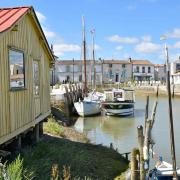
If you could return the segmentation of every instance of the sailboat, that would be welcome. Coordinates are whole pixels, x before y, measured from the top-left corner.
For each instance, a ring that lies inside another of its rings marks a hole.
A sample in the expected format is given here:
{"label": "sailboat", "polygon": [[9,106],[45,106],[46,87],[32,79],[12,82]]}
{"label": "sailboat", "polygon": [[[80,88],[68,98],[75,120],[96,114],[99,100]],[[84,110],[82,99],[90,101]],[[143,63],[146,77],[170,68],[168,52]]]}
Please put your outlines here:
{"label": "sailboat", "polygon": [[89,116],[99,114],[101,112],[100,105],[100,101],[96,99],[93,99],[93,96],[88,96],[87,91],[87,84],[86,67],[86,47],[85,30],[85,23],[84,16],[82,20],[83,24],[83,56],[84,72],[84,96],[85,94],[84,100],[79,100],[79,101],[74,103],[74,106],[77,112],[80,116]]}

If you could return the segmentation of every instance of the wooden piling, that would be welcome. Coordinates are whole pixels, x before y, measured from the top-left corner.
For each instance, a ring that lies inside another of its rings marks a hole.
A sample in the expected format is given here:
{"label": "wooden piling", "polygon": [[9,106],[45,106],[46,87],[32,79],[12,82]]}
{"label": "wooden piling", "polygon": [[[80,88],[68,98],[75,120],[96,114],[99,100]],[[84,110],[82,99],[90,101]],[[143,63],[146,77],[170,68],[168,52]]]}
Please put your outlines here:
{"label": "wooden piling", "polygon": [[174,99],[175,93],[175,85],[173,83],[172,88],[172,96]]}
{"label": "wooden piling", "polygon": [[144,167],[144,162],[143,153],[144,139],[143,132],[143,128],[142,126],[138,126],[137,128],[138,134],[138,143],[140,155],[140,163],[139,161],[140,166],[139,164],[140,170],[140,180],[145,180],[146,175]]}
{"label": "wooden piling", "polygon": [[39,140],[39,123],[35,125],[35,141],[38,142]]}
{"label": "wooden piling", "polygon": [[21,135],[22,134],[18,135],[17,144],[17,148],[20,149],[21,149],[22,145],[22,139]]}
{"label": "wooden piling", "polygon": [[43,134],[43,122],[40,122],[39,125],[39,136],[41,137]]}
{"label": "wooden piling", "polygon": [[66,93],[64,94],[65,100],[65,109],[67,117],[70,117],[70,99],[68,90],[67,86],[64,86]]}
{"label": "wooden piling", "polygon": [[148,169],[149,167],[149,146],[150,144],[149,143],[151,138],[150,137],[151,124],[151,120],[149,118],[146,122],[146,126],[144,140],[143,153],[144,161],[146,161],[148,165]]}
{"label": "wooden piling", "polygon": [[155,119],[156,112],[158,101],[157,103],[157,99],[154,103],[151,116],[151,121],[152,119],[151,124],[151,129],[153,127]]}
{"label": "wooden piling", "polygon": [[137,157],[139,154],[139,150],[136,148],[134,148],[131,153],[131,167],[130,165],[131,169],[131,180],[135,180],[139,179],[138,163]]}
{"label": "wooden piling", "polygon": [[158,97],[159,93],[159,83],[157,86],[156,93],[156,97]]}
{"label": "wooden piling", "polygon": [[148,119],[149,113],[149,96],[147,96],[146,99],[145,114],[145,128],[146,126],[146,120]]}

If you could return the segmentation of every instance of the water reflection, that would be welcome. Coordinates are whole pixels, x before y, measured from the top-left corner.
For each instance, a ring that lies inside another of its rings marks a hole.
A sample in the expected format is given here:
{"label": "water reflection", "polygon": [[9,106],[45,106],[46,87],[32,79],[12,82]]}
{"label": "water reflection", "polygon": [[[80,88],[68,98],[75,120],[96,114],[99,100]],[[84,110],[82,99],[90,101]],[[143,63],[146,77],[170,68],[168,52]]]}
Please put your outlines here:
{"label": "water reflection", "polygon": [[[84,117],[86,118],[79,117],[75,125],[75,126],[80,132],[84,132],[90,139],[92,143],[101,144],[109,146],[110,143],[114,143],[113,144],[116,149],[117,147],[120,152],[128,152],[132,150],[132,148],[137,147],[137,125],[144,125],[144,117],[146,97],[136,97],[135,111],[134,116],[128,117],[120,117],[106,116],[102,114],[102,116],[90,117]],[[164,160],[171,162],[170,150],[169,133],[168,108],[168,101],[164,96],[158,99],[157,113],[152,135],[156,143],[154,148],[156,153],[164,157]],[[176,151],[177,163],[180,168],[180,130],[179,132],[180,126],[180,119],[179,121],[180,113],[180,99],[174,99],[173,102],[174,127],[176,147]],[[150,110],[149,114],[151,113],[151,109],[155,100],[155,97],[150,97]]]}

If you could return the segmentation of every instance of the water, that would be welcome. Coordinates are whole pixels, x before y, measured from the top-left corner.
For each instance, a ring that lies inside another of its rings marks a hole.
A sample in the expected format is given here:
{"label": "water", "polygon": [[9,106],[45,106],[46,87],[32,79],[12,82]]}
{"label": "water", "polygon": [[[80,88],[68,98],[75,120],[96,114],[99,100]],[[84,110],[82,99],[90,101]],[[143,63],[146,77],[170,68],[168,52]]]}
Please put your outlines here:
{"label": "water", "polygon": [[[134,117],[124,117],[105,116],[103,113],[102,116],[90,117],[84,117],[86,118],[79,117],[75,125],[75,127],[78,131],[83,132],[88,136],[92,143],[98,144],[102,144],[108,147],[112,142],[114,148],[117,148],[120,153],[129,152],[135,147],[137,147],[137,125],[144,125],[144,120],[146,97],[141,97],[136,97],[135,112]],[[162,156],[165,161],[171,162],[169,127],[168,110],[168,101],[166,97],[159,97],[155,122],[152,133],[153,140],[155,141],[154,151],[159,155]],[[176,97],[173,101],[173,107],[174,125],[176,153],[177,163],[178,167],[180,167],[180,99]],[[150,109],[151,109],[156,98],[154,97],[150,97]]]}

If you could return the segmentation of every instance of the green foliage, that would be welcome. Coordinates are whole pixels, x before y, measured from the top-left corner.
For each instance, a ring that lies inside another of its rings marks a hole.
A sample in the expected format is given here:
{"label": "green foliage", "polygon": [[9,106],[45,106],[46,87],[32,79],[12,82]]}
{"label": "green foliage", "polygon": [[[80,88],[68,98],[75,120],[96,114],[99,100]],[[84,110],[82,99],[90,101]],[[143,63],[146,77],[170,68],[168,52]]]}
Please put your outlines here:
{"label": "green foliage", "polygon": [[43,127],[44,131],[44,132],[59,136],[63,137],[64,135],[64,131],[63,127],[58,124],[58,122],[57,122],[53,119],[49,119],[48,122],[44,123]]}
{"label": "green foliage", "polygon": [[3,166],[3,164],[0,165],[0,180],[7,180],[5,179],[12,180],[24,180],[22,179],[28,180],[32,180],[33,178],[33,172],[29,171],[28,170],[23,168],[23,159],[20,158],[20,154],[14,161],[6,166],[7,163],[6,162]]}

